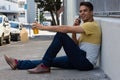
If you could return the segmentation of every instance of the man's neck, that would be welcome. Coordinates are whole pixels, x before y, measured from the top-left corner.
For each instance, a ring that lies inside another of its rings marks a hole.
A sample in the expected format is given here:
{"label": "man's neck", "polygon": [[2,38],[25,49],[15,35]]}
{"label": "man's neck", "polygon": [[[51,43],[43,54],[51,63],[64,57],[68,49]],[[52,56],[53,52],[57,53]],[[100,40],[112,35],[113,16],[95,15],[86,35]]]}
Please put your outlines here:
{"label": "man's neck", "polygon": [[92,18],[90,19],[82,22],[85,22],[83,23],[88,22],[93,22],[95,20]]}

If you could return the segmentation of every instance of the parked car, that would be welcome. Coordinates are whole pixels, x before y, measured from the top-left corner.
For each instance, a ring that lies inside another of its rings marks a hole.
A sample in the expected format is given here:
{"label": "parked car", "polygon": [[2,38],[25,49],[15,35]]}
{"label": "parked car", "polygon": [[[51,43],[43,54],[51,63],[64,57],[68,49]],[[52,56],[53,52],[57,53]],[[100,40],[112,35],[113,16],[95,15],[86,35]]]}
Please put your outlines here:
{"label": "parked car", "polygon": [[10,36],[10,25],[8,19],[5,15],[0,15],[0,46],[2,46],[4,41],[5,40],[7,44],[9,44],[11,39]]}
{"label": "parked car", "polygon": [[44,21],[41,23],[45,26],[51,26],[51,21]]}
{"label": "parked car", "polygon": [[19,41],[20,39],[20,31],[22,27],[22,24],[20,22],[14,21],[9,21],[11,26],[11,31],[10,29],[11,35],[11,40],[14,41]]}

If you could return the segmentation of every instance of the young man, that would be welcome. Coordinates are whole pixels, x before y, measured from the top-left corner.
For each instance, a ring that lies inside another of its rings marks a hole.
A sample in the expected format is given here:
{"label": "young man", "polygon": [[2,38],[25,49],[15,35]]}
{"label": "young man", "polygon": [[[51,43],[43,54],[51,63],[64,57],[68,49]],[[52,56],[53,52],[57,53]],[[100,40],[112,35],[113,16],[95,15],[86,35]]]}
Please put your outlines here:
{"label": "young man", "polygon": [[[50,67],[58,67],[66,69],[70,69],[87,70],[92,70],[96,64],[97,59],[100,47],[101,37],[101,32],[100,28],[96,22],[94,21],[93,16],[93,5],[89,2],[81,2],[80,4],[80,8],[79,10],[80,14],[80,18],[81,18],[83,22],[80,26],[79,24],[80,23],[76,20],[73,26],[68,26],[64,25],[60,26],[44,26],[38,23],[34,23],[33,26],[41,30],[45,30],[57,32],[57,33],[54,38],[51,44],[47,50],[42,60],[19,60],[12,58],[6,56],[6,55],[4,56],[6,61],[10,66],[13,69],[28,69],[28,72],[33,73],[45,73],[50,72]],[[56,57],[57,53],[60,51],[61,47],[63,47],[66,54],[66,56],[58,57]],[[76,38],[76,33],[80,33],[81,35],[79,39]],[[72,33],[72,39],[66,34],[67,33]]]}

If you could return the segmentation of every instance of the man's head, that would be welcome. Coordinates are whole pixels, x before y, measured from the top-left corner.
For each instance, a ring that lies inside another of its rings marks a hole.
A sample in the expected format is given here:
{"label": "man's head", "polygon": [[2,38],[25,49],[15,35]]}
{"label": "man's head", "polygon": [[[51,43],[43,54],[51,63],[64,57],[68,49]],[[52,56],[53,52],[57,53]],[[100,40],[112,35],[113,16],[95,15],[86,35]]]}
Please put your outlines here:
{"label": "man's head", "polygon": [[80,5],[80,9],[79,10],[81,19],[85,22],[88,22],[93,21],[93,5],[89,2],[81,2]]}

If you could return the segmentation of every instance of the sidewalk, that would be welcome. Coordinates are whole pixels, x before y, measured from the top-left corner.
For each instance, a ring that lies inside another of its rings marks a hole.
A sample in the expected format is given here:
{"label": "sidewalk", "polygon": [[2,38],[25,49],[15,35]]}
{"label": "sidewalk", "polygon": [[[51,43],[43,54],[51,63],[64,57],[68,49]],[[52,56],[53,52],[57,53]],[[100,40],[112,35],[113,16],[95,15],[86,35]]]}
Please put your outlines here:
{"label": "sidewalk", "polygon": [[[42,58],[42,57],[44,54],[46,50],[51,42],[53,38],[54,37],[49,37],[44,35],[44,36],[42,34],[38,36],[33,38],[30,38],[28,42],[24,43],[20,42],[12,42],[10,45],[2,46],[0,49],[1,54],[0,55],[1,60],[2,60],[0,64],[1,64],[0,71],[0,80],[109,80],[102,70],[99,68],[95,68],[94,70],[88,71],[69,70],[64,69],[54,68],[51,69],[51,73],[43,74],[30,74],[26,71],[28,70],[11,70],[10,68],[3,58],[4,53],[5,54],[12,57],[19,59],[38,59]],[[60,56],[65,55],[64,50],[62,49],[57,56]],[[50,36],[49,33],[48,35]],[[54,36],[53,34],[52,36]],[[41,37],[42,35],[43,37]]]}
{"label": "sidewalk", "polygon": [[53,36],[57,33],[55,32],[45,31],[39,30],[39,34],[34,34],[32,29],[27,28],[28,36],[32,38],[32,37],[41,36]]}

